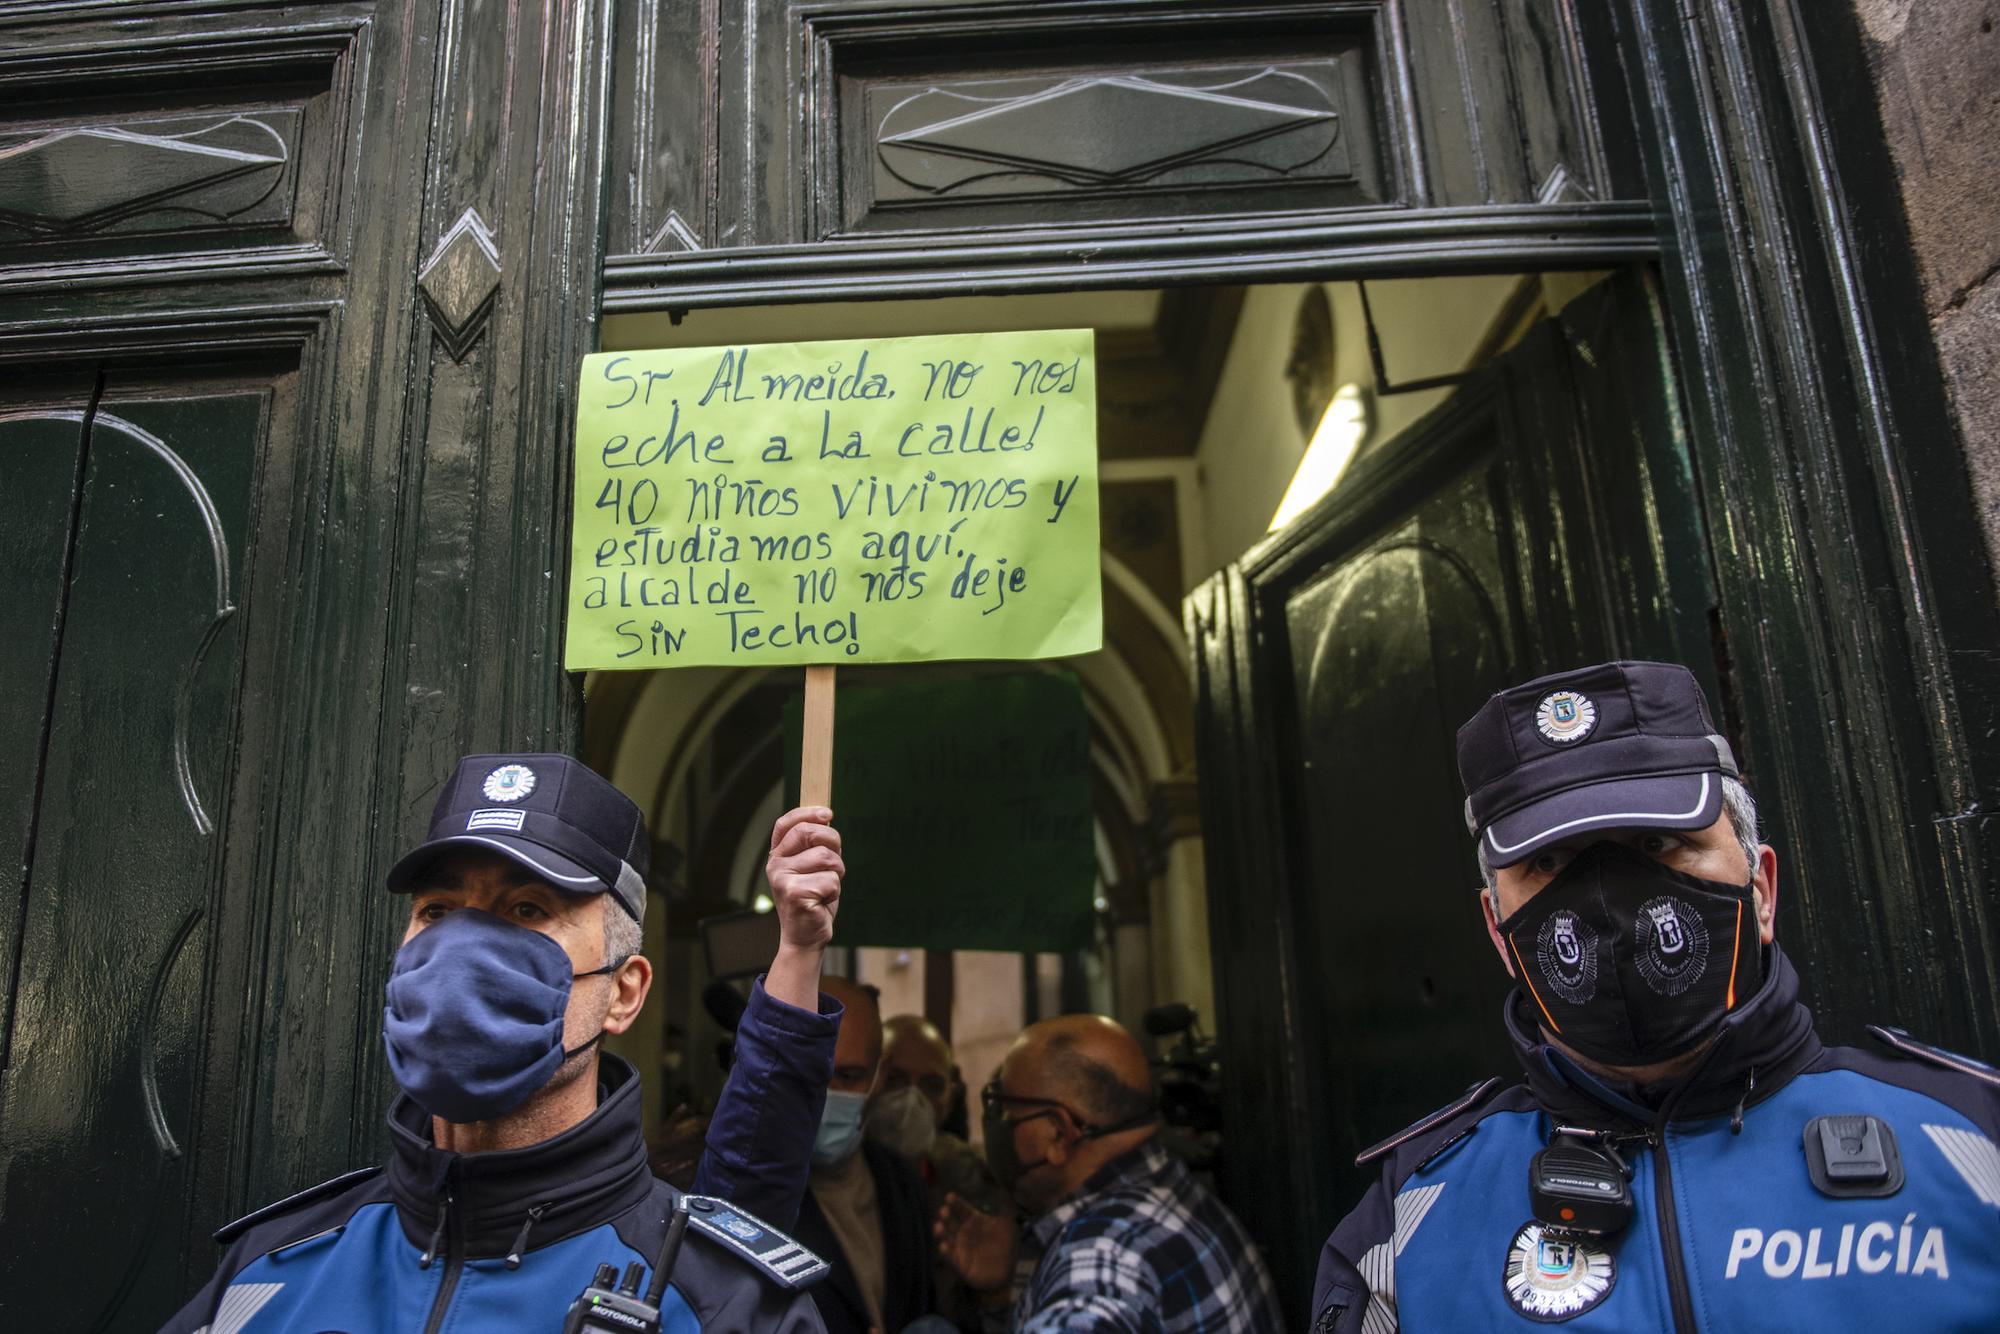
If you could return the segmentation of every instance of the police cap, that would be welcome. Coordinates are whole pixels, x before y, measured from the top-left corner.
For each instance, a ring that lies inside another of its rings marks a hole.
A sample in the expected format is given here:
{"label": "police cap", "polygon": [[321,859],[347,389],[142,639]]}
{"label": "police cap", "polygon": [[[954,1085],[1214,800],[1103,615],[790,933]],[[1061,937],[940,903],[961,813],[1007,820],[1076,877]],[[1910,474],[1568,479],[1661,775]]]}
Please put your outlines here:
{"label": "police cap", "polygon": [[386,878],[391,892],[410,893],[423,869],[442,852],[461,846],[483,847],[501,853],[563,891],[575,894],[609,893],[636,921],[643,918],[649,843],[642,814],[629,798],[589,768],[566,754],[478,754],[462,758],[436,801],[426,841],[397,862]]}
{"label": "police cap", "polygon": [[1720,816],[1722,776],[1739,777],[1731,747],[1714,726],[1701,688],[1687,667],[1657,662],[1612,662],[1545,676],[1494,694],[1457,733],[1458,764],[1466,793],[1466,822],[1493,867],[1514,865],[1547,845],[1599,828],[1634,827],[1688,830],[1708,827]]}

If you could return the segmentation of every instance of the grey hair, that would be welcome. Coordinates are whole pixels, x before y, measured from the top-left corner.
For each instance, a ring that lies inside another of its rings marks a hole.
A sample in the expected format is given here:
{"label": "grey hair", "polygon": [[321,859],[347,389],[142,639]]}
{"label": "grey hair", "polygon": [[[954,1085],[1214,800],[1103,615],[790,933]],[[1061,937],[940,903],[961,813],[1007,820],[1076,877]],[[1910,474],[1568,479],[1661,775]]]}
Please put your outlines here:
{"label": "grey hair", "polygon": [[604,914],[604,931],[605,965],[615,965],[642,952],[643,926],[620,903],[607,900]]}
{"label": "grey hair", "polygon": [[[1754,876],[1758,865],[1760,845],[1762,841],[1755,799],[1740,780],[1724,775],[1721,780],[1724,811],[1744,853],[1749,873]],[[1488,856],[1485,843],[1482,837],[1476,844],[1476,853],[1481,875],[1496,921],[1501,917],[1497,891],[1497,876]]]}

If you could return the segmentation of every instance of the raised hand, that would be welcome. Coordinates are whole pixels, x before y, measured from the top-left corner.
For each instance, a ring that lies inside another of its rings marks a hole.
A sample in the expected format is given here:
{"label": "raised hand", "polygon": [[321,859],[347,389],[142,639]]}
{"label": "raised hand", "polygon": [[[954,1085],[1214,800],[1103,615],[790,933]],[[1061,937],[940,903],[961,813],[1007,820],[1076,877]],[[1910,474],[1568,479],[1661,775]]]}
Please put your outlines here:
{"label": "raised hand", "polygon": [[831,811],[823,807],[801,807],[788,811],[775,822],[766,867],[766,876],[780,928],[780,946],[764,984],[771,997],[803,1009],[817,1010],[821,959],[832,938],[844,871],[839,833],[830,825]]}

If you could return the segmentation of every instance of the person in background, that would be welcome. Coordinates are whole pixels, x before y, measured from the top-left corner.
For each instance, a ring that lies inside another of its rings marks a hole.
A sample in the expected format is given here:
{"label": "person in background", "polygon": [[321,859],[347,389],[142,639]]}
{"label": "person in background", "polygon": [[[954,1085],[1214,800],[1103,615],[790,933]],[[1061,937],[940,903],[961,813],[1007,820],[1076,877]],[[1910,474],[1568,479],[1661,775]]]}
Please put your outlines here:
{"label": "person in background", "polygon": [[962,1141],[970,1141],[970,1130],[968,1104],[968,1091],[960,1066],[954,1062],[950,1072],[950,1090],[946,1103],[946,1109],[939,1122],[939,1128],[946,1133],[954,1135]]}
{"label": "person in background", "polygon": [[[1007,1207],[981,1155],[960,1136],[944,1131],[940,1122],[948,1112],[957,1070],[951,1047],[938,1027],[920,1015],[904,1014],[884,1020],[885,1041],[880,1089],[868,1111],[865,1124],[869,1141],[904,1156],[916,1169],[925,1187],[926,1221],[934,1216],[953,1192],[989,1213]],[[955,1329],[978,1330],[981,1321],[976,1299],[951,1268],[940,1259],[935,1264],[936,1309]]]}
{"label": "person in background", "polygon": [[961,1137],[944,1129],[957,1069],[951,1047],[940,1030],[921,1015],[905,1014],[886,1019],[881,1085],[865,1120],[869,1139],[914,1161],[933,1199],[932,1213],[953,1190],[987,1209],[999,1208],[1002,1201],[982,1156]]}
{"label": "person in background", "polygon": [[832,1263],[832,1274],[811,1291],[829,1334],[898,1334],[933,1314],[934,1291],[928,1241],[928,1213],[923,1188],[914,1167],[898,1154],[868,1141],[863,1128],[869,1105],[880,1085],[884,1034],[874,993],[845,978],[826,978],[821,988],[843,1007],[834,1056],[832,1078],[813,1150],[808,1193],[797,1222],[797,1240]]}
{"label": "person in background", "polygon": [[1018,1238],[1012,1217],[984,1212],[954,1193],[934,1221],[940,1255],[979,1297],[997,1326],[1028,1334],[1082,1331],[1192,1330],[1262,1334],[1284,1328],[1268,1271],[1237,1219],[1162,1147],[1148,1058],[1130,1033],[1106,1017],[1074,1014],[1031,1025],[1012,1045],[995,1078],[982,1092],[986,1154],[995,1176],[1028,1220]]}
{"label": "person in background", "polygon": [[[883,1019],[884,1047],[879,1108],[905,1102],[929,1106],[926,1123],[935,1129],[947,1113],[951,1086],[952,1050],[940,1029],[920,1014],[901,1014]],[[902,1096],[907,1091],[914,1095],[905,1100]]]}

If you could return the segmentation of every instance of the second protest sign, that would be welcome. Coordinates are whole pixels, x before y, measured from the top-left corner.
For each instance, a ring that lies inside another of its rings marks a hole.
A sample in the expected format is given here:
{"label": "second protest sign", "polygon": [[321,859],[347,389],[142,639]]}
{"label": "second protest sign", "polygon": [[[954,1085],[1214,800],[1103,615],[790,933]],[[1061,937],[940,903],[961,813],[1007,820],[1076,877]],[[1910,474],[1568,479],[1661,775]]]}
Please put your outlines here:
{"label": "second protest sign", "polygon": [[1093,651],[1101,645],[1094,355],[1091,330],[1061,330],[597,354],[586,358],[580,378],[566,664],[571,670],[1054,657]]}

